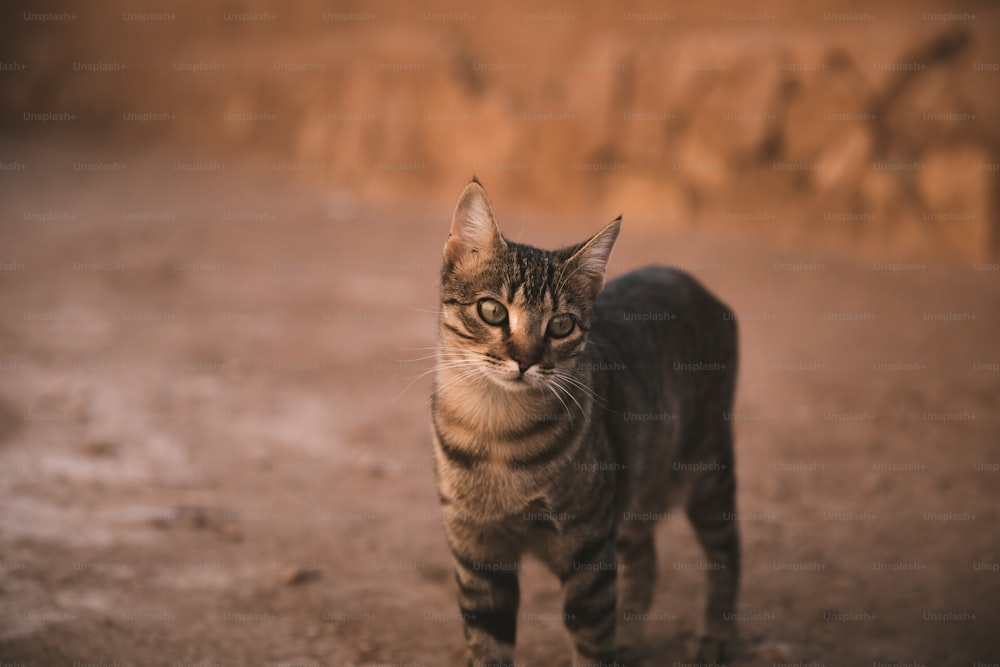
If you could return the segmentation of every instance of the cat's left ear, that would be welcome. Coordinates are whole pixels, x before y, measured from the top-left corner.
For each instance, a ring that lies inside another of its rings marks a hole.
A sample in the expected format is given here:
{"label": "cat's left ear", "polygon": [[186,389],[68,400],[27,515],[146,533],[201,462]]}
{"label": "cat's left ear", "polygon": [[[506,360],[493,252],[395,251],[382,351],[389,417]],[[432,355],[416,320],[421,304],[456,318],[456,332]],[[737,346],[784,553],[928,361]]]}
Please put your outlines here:
{"label": "cat's left ear", "polygon": [[481,258],[491,253],[491,251],[506,244],[497,224],[491,203],[482,185],[474,178],[463,190],[455,210],[449,236],[444,249],[444,260],[449,263],[456,263],[466,256],[477,256]]}
{"label": "cat's left ear", "polygon": [[605,271],[620,230],[621,216],[619,216],[604,228],[581,245],[567,261],[592,281],[592,291],[595,298],[603,288]]}

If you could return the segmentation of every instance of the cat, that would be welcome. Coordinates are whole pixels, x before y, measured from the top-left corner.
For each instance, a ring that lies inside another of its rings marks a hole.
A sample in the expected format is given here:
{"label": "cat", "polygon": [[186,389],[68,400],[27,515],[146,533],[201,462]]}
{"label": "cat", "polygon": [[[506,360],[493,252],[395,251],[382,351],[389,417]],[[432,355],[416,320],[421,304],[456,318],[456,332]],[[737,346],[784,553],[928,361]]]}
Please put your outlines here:
{"label": "cat", "polygon": [[656,575],[653,526],[672,508],[682,506],[705,553],[708,589],[703,624],[691,645],[695,661],[719,663],[728,658],[736,639],[734,616],[741,552],[736,522],[733,438],[730,420],[736,380],[737,332],[733,313],[688,274],[661,267],[646,267],[605,283],[604,272],[620,230],[621,216],[585,242],[550,252],[504,239],[485,189],[475,176],[460,195],[445,247],[441,274],[438,359],[431,401],[436,477],[448,544],[452,551],[469,667],[513,665],[522,554],[534,554],[560,579],[564,594],[563,616],[576,666],[640,664],[641,621],[650,606]]}

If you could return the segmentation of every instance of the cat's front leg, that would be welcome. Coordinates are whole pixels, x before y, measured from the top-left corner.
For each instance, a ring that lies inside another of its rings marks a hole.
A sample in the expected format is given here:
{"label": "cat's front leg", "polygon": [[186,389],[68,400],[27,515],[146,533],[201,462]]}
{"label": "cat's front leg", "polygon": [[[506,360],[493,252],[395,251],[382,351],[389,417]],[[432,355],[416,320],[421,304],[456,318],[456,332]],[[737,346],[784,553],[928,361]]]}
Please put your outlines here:
{"label": "cat's front leg", "polygon": [[517,616],[519,601],[519,554],[487,530],[480,531],[469,525],[449,525],[449,540],[453,557],[458,588],[458,600],[466,642],[469,667],[513,667]]}
{"label": "cat's front leg", "polygon": [[616,606],[617,566],[613,532],[597,532],[577,541],[561,577],[565,596],[564,607],[564,622],[574,645],[574,667],[594,667],[615,665]]}

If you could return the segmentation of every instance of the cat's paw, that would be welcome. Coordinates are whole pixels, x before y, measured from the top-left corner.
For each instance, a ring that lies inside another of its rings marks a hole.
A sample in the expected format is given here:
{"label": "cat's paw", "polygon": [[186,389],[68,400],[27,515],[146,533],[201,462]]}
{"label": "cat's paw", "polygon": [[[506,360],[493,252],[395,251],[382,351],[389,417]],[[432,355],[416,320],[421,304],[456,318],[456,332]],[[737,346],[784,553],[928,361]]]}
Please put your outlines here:
{"label": "cat's paw", "polygon": [[732,644],[724,639],[708,636],[701,636],[688,640],[688,647],[689,656],[694,663],[706,667],[714,667],[727,665],[732,656]]}

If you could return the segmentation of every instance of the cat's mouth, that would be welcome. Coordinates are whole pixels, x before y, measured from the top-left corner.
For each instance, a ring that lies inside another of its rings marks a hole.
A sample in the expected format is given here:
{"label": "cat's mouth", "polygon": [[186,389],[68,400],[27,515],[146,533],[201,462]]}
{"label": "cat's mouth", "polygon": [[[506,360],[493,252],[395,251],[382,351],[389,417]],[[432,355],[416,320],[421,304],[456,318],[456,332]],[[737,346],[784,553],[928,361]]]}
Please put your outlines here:
{"label": "cat's mouth", "polygon": [[505,369],[499,372],[492,374],[494,378],[498,379],[500,385],[507,389],[516,390],[539,389],[544,389],[547,384],[547,379],[545,374],[539,366],[533,366],[524,371]]}
{"label": "cat's mouth", "polygon": [[535,363],[524,370],[516,361],[486,354],[485,376],[495,385],[509,391],[543,390],[548,388],[549,380],[553,367],[547,363]]}
{"label": "cat's mouth", "polygon": [[512,374],[498,374],[503,386],[510,388],[521,389],[525,389],[531,387],[538,387],[541,383],[541,379],[532,375],[517,373]]}

